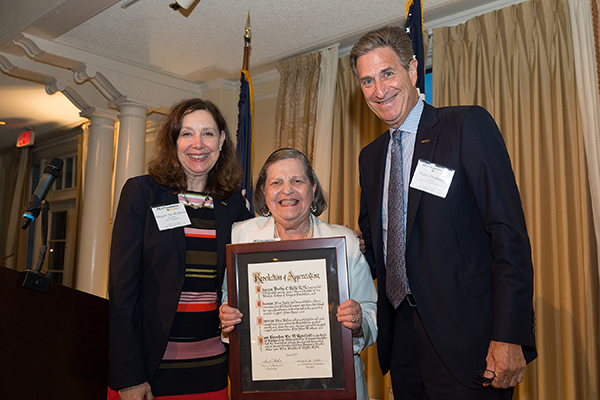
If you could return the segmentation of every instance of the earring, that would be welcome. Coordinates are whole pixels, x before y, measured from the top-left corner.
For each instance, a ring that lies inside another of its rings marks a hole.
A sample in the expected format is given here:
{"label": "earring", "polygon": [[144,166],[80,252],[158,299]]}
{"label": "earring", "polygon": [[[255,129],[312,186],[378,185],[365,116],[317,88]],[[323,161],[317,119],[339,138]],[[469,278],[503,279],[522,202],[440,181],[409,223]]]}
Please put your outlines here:
{"label": "earring", "polygon": [[270,215],[272,215],[270,209],[269,211],[268,208],[266,213],[263,213],[263,216],[268,218],[272,216]]}
{"label": "earring", "polygon": [[310,210],[313,214],[316,213],[317,209],[317,206],[313,203],[312,202],[310,209]]}

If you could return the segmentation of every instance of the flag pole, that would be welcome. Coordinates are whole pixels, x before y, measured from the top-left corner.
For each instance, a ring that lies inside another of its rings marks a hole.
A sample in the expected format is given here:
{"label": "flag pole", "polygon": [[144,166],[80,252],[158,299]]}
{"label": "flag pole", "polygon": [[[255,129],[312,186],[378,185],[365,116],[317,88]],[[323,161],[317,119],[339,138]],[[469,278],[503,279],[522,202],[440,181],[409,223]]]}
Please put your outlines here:
{"label": "flag pole", "polygon": [[248,71],[249,65],[250,44],[251,40],[250,11],[249,10],[245,28],[243,65],[240,74],[240,96],[238,104],[239,111],[238,116],[237,144],[236,151],[237,156],[243,169],[243,178],[241,186],[242,193],[245,197],[250,211],[253,212],[252,202],[252,165],[253,143],[253,97],[252,80]]}

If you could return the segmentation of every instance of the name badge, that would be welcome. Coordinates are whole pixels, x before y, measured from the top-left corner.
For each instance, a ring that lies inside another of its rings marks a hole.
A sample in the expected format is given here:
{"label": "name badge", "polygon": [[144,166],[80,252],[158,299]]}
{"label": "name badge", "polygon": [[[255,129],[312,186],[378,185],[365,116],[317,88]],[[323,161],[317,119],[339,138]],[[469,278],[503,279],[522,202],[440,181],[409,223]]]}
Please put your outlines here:
{"label": "name badge", "polygon": [[185,207],[181,202],[169,205],[157,206],[151,207],[160,231],[186,226],[192,224],[185,209]]}
{"label": "name badge", "polygon": [[418,162],[413,178],[410,184],[410,187],[442,198],[445,198],[449,189],[455,171],[451,169],[420,159]]}

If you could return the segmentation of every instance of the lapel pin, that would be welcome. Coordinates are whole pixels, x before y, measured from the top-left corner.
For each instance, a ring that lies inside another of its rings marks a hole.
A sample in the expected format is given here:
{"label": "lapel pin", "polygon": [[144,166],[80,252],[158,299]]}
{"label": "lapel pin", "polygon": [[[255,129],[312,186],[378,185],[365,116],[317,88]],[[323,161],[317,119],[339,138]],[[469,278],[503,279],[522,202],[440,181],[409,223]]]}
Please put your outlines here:
{"label": "lapel pin", "polygon": [[431,140],[428,139],[424,139],[426,140],[421,140],[421,143],[427,143]]}

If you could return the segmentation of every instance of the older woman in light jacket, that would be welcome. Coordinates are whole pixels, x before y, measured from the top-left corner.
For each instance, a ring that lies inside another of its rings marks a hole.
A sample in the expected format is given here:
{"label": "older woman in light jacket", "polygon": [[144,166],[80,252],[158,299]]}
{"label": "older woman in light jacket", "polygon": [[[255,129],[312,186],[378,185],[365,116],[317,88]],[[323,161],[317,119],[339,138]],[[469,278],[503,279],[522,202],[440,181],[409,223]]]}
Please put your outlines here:
{"label": "older woman in light jacket", "polygon": [[[369,399],[364,376],[364,365],[360,357],[360,352],[375,342],[377,337],[376,310],[377,292],[367,263],[360,250],[359,241],[350,229],[337,225],[332,225],[322,222],[317,218],[327,206],[322,189],[308,160],[301,152],[293,149],[280,149],[271,154],[265,163],[259,175],[254,194],[254,208],[263,215],[234,225],[232,232],[232,243],[261,242],[271,240],[287,240],[346,236],[350,299],[339,306],[336,319],[344,326],[352,331],[357,399]],[[220,310],[221,326],[224,332],[231,332],[241,321],[242,315],[238,310],[228,306],[224,300]],[[223,286],[223,292],[226,297],[226,281]]]}

